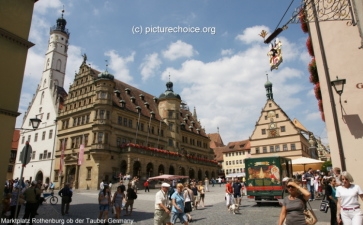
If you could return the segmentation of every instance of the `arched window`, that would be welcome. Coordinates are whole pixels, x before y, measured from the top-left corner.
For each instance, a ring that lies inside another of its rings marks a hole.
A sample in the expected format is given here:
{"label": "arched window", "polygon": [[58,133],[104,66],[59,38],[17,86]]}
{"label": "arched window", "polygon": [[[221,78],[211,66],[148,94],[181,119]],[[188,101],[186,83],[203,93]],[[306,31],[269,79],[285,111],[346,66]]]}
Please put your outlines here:
{"label": "arched window", "polygon": [[57,71],[61,71],[61,61],[59,58],[57,61],[56,69]]}

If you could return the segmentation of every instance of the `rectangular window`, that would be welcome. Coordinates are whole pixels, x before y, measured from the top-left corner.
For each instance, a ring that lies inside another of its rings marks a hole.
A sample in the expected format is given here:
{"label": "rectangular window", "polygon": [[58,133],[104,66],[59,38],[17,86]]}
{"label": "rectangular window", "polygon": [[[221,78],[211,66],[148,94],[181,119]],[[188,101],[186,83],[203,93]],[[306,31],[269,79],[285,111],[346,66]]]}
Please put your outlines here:
{"label": "rectangular window", "polygon": [[269,117],[265,116],[265,120],[269,119],[267,118]]}
{"label": "rectangular window", "polygon": [[295,144],[291,144],[291,150],[296,150],[296,148]]}
{"label": "rectangular window", "polygon": [[263,135],[266,134],[266,129],[263,129],[261,130]]}
{"label": "rectangular window", "polygon": [[169,123],[169,130],[172,131],[173,131],[173,124],[171,123]]}
{"label": "rectangular window", "polygon": [[87,115],[86,118],[86,123],[89,123],[90,117],[90,115]]}
{"label": "rectangular window", "polygon": [[270,152],[274,152],[274,146],[270,146]]}
{"label": "rectangular window", "polygon": [[47,113],[47,119],[48,121],[50,117],[50,113]]}
{"label": "rectangular window", "polygon": [[287,151],[288,150],[287,145],[288,144],[284,144],[283,147],[283,151]]}
{"label": "rectangular window", "polygon": [[43,154],[43,159],[46,159],[47,157],[47,150],[45,150]]}
{"label": "rectangular window", "polygon": [[103,135],[104,134],[100,132],[99,134],[98,132],[98,136],[97,143],[102,143]]}
{"label": "rectangular window", "polygon": [[108,133],[105,133],[104,138],[104,143],[107,144],[108,144]]}
{"label": "rectangular window", "polygon": [[90,180],[92,176],[91,170],[92,172],[92,167],[87,167],[87,178],[86,179]]}
{"label": "rectangular window", "polygon": [[116,146],[120,146],[121,144],[121,138],[119,137],[117,137],[116,142]]}
{"label": "rectangular window", "polygon": [[151,133],[154,134],[154,127],[151,127]]}
{"label": "rectangular window", "polygon": [[129,124],[128,125],[131,129],[133,127],[132,122],[131,118],[130,120],[129,118]]}
{"label": "rectangular window", "polygon": [[106,111],[106,119],[110,119],[110,111]]}
{"label": "rectangular window", "polygon": [[39,160],[41,160],[43,158],[43,154],[40,154],[39,156]]}
{"label": "rectangular window", "polygon": [[258,154],[260,153],[259,147],[258,146],[255,150],[257,155]]}
{"label": "rectangular window", "polygon": [[140,125],[140,130],[143,131],[144,131],[144,124],[142,122]]}
{"label": "rectangular window", "polygon": [[22,139],[21,143],[24,144],[25,140],[25,136],[23,136]]}
{"label": "rectangular window", "polygon": [[105,117],[105,110],[100,110],[100,115],[99,113],[100,119],[104,119]]}
{"label": "rectangular window", "polygon": [[173,146],[173,139],[169,139],[169,146]]}
{"label": "rectangular window", "polygon": [[8,172],[11,173],[13,172],[13,165],[8,165]]}
{"label": "rectangular window", "polygon": [[47,158],[49,158],[47,159],[51,158],[51,152],[48,152]]}
{"label": "rectangular window", "polygon": [[49,139],[52,139],[53,131],[54,130],[50,130],[49,133]]}
{"label": "rectangular window", "polygon": [[45,130],[42,134],[42,140],[45,140],[46,132]]}
{"label": "rectangular window", "polygon": [[38,133],[36,133],[34,137],[34,142],[37,142],[38,137]]}
{"label": "rectangular window", "polygon": [[281,146],[277,145],[275,147],[276,152],[280,151],[280,147]]}
{"label": "rectangular window", "polygon": [[120,116],[118,116],[118,124],[121,125],[122,125],[122,117]]}
{"label": "rectangular window", "polygon": [[173,111],[169,111],[168,113],[168,117],[171,118],[173,118]]}
{"label": "rectangular window", "polygon": [[30,142],[31,138],[31,135],[28,135],[28,140],[26,141]]}
{"label": "rectangular window", "polygon": [[285,126],[281,126],[281,132],[285,132],[286,131],[286,127]]}
{"label": "rectangular window", "polygon": [[58,181],[59,171],[60,170],[54,170],[54,181],[57,182]]}
{"label": "rectangular window", "polygon": [[267,153],[267,147],[263,147],[263,153]]}
{"label": "rectangular window", "polygon": [[124,120],[124,126],[127,126],[128,124],[128,119],[126,118],[124,118],[123,122]]}
{"label": "rectangular window", "polygon": [[35,159],[36,151],[33,151],[32,154],[31,158],[32,158],[33,161]]}
{"label": "rectangular window", "polygon": [[275,118],[279,118],[279,114],[274,115],[277,117]]}

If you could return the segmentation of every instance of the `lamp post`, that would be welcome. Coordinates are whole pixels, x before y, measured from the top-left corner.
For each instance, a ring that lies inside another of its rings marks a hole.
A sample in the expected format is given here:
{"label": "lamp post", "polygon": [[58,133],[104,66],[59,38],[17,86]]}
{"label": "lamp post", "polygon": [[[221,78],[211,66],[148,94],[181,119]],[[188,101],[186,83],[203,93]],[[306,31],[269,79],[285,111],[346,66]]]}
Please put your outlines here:
{"label": "lamp post", "polygon": [[[26,144],[22,152],[22,159],[21,157],[22,167],[18,186],[21,187],[24,182],[23,179],[23,174],[24,168],[29,161],[30,159],[30,153],[32,153],[28,151],[32,151],[30,146],[29,141],[26,141]],[[31,118],[30,121],[33,128],[33,129],[17,128],[15,129],[24,130],[28,130],[35,131],[39,126],[42,121],[39,118],[35,117],[36,118]],[[20,198],[18,196],[18,198],[16,206],[15,215],[18,215],[19,200]],[[19,195],[20,195],[20,189],[19,191]],[[16,217],[17,219],[17,216]]]}

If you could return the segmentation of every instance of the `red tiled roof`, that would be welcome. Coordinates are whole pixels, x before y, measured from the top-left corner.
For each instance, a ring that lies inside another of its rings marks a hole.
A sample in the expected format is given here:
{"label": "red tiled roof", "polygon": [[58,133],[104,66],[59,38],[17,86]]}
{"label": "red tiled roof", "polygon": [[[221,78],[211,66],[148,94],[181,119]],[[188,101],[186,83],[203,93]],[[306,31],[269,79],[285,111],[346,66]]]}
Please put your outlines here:
{"label": "red tiled roof", "polygon": [[12,142],[12,147],[11,147],[12,149],[10,150],[17,150],[19,142],[20,136],[20,130],[14,130]]}
{"label": "red tiled roof", "polygon": [[233,142],[229,142],[225,149],[225,151],[223,151],[223,153],[239,151],[244,150],[249,150],[250,148],[250,143],[249,139],[246,140]]}
{"label": "red tiled roof", "polygon": [[225,146],[221,137],[219,133],[210,133],[212,134],[208,134],[208,138],[209,137],[211,141],[210,144],[210,148],[222,147]]}

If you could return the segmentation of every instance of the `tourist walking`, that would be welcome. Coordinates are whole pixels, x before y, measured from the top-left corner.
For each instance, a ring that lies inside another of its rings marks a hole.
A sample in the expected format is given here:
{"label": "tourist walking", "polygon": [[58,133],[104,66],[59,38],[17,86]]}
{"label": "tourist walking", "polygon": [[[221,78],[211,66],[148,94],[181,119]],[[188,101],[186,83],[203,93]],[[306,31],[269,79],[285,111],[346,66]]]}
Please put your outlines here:
{"label": "tourist walking", "polygon": [[[40,189],[37,189],[36,187],[37,183],[38,182],[34,181],[30,184],[32,185],[24,191],[24,194],[26,202],[25,211],[23,218],[24,219],[30,219],[30,223],[28,224],[32,225],[33,221],[32,221],[35,216],[38,203],[38,200],[36,199],[36,195],[41,193]],[[26,224],[24,223],[23,223],[24,225]]]}
{"label": "tourist walking", "polygon": [[149,180],[146,180],[144,183],[145,191],[146,193],[146,191],[150,192],[149,187]]}
{"label": "tourist walking", "polygon": [[170,208],[170,204],[168,196],[168,190],[170,186],[170,184],[166,183],[162,183],[161,188],[162,189],[158,191],[155,196],[155,204],[154,221],[154,225],[162,225],[166,224],[169,225],[171,224],[170,219],[171,219],[170,215],[171,213]]}
{"label": "tourist walking", "polygon": [[326,186],[325,193],[326,198],[329,202],[329,206],[331,214],[331,220],[330,224],[333,225],[337,225],[337,206],[336,187],[336,180],[334,177],[330,177],[332,178],[329,178],[328,185]]}
{"label": "tourist walking", "polygon": [[186,214],[184,212],[184,197],[182,192],[184,188],[183,184],[179,183],[175,186],[177,187],[177,191],[175,192],[174,193],[171,198],[172,200],[172,205],[171,220],[171,224],[175,224],[177,219],[179,218],[180,222],[185,224],[186,225],[188,224],[188,222]]}
{"label": "tourist walking", "polygon": [[197,203],[197,205],[200,204],[203,209],[205,207],[204,203],[205,195],[205,187],[203,185],[202,181],[199,181],[198,192],[200,197]]}
{"label": "tourist walking", "polygon": [[188,222],[192,222],[192,216],[190,214],[192,211],[192,202],[194,198],[194,196],[193,192],[189,183],[184,183],[184,200],[185,198],[184,207],[184,211],[186,214],[188,218]]}
{"label": "tourist walking", "polygon": [[308,201],[310,197],[311,193],[305,189],[300,187],[300,185],[297,180],[291,179],[287,181],[287,189],[290,194],[291,195],[287,196],[283,199],[281,211],[279,219],[279,225],[282,225],[286,218],[286,225],[304,225],[306,224],[305,219],[304,210],[306,206],[306,201]]}
{"label": "tourist walking", "polygon": [[227,182],[226,187],[226,189],[225,190],[226,194],[225,199],[226,197],[226,201],[227,211],[229,208],[229,206],[233,204],[233,192],[232,181],[231,179]]}
{"label": "tourist walking", "polygon": [[204,186],[205,192],[209,192],[209,179],[206,177],[204,181]]}
{"label": "tourist walking", "polygon": [[343,222],[344,225],[363,225],[363,215],[360,206],[358,196],[363,200],[363,192],[360,186],[353,184],[354,180],[350,173],[343,171],[341,175],[341,179],[342,185],[336,188],[336,197],[338,198],[337,207],[337,219],[338,223]]}
{"label": "tourist walking", "polygon": [[[18,218],[19,213],[21,208],[21,205],[25,202],[23,194],[21,192],[21,186],[19,185],[15,187],[14,187],[12,192],[11,195],[10,210],[11,212],[9,220],[10,219]],[[18,205],[18,209],[16,212],[17,203]]]}
{"label": "tourist walking", "polygon": [[236,177],[235,180],[232,186],[233,188],[233,192],[235,204],[241,205],[242,196],[241,193],[242,189],[242,185],[238,179]]}
{"label": "tourist walking", "polygon": [[98,199],[99,199],[99,208],[100,212],[98,218],[100,220],[103,218],[105,222],[105,224],[108,224],[108,221],[107,223],[108,217],[109,207],[111,203],[111,195],[109,187],[106,185],[105,184],[103,190],[100,191]]}
{"label": "tourist walking", "polygon": [[308,191],[311,193],[310,197],[310,201],[314,200],[314,177],[313,173],[312,168],[309,168],[307,173],[305,174],[305,178],[307,181],[307,185],[306,183]]}
{"label": "tourist walking", "polygon": [[121,210],[123,201],[125,201],[125,197],[124,193],[125,189],[124,190],[122,186],[118,186],[116,191],[113,196],[112,202],[114,207],[115,207],[115,217],[116,219],[120,219],[121,214]]}
{"label": "tourist walking", "polygon": [[193,199],[192,201],[194,209],[195,211],[197,208],[197,201],[198,193],[198,189],[195,182],[193,182],[191,186],[191,189],[193,193]]}
{"label": "tourist walking", "polygon": [[59,197],[60,195],[62,199],[61,202],[61,211],[62,215],[68,214],[69,212],[69,206],[72,199],[73,193],[70,188],[70,184],[68,183],[66,183],[64,187],[58,193]]}
{"label": "tourist walking", "polygon": [[[135,191],[132,187],[131,183],[129,183],[128,186],[126,197],[127,198],[125,206],[126,210],[126,212],[125,216],[133,215],[132,214],[134,201],[137,197],[137,195]],[[129,209],[130,207],[130,211]]]}

